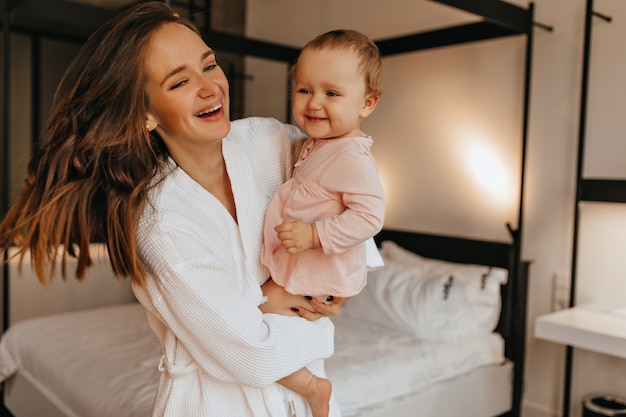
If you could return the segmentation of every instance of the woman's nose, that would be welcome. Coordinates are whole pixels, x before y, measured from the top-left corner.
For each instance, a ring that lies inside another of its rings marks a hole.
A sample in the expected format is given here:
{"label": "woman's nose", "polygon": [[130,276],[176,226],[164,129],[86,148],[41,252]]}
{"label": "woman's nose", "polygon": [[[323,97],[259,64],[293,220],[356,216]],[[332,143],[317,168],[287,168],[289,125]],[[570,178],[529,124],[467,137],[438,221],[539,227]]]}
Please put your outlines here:
{"label": "woman's nose", "polygon": [[217,84],[211,78],[207,77],[200,77],[200,86],[199,95],[202,97],[208,97],[215,94],[219,88]]}

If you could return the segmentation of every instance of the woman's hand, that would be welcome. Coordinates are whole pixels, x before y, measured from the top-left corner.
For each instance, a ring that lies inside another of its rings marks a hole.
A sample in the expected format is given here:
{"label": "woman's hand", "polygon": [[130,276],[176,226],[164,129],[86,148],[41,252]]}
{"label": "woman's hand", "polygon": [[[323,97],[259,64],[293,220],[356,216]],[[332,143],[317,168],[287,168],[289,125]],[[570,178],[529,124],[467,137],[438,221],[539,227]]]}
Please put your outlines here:
{"label": "woman's hand", "polygon": [[322,317],[335,316],[340,312],[341,308],[347,299],[343,298],[335,297],[327,303],[321,302],[314,298],[306,296],[293,295],[277,284],[270,278],[261,288],[268,301],[258,306],[263,313],[272,313],[284,315],[300,316],[308,320],[313,321]]}
{"label": "woman's hand", "polygon": [[259,309],[264,313],[272,313],[286,315],[298,316],[300,310],[305,310],[310,307],[303,297],[294,295],[288,292],[270,278],[270,279],[263,284],[261,288],[263,293],[267,299],[267,301],[259,306]]}
{"label": "woman's hand", "polygon": [[302,309],[297,313],[301,316],[309,320],[316,320],[322,317],[331,316],[336,316],[340,311],[343,305],[347,300],[347,298],[333,297],[332,301],[328,303],[321,302],[315,298],[305,297],[309,305],[312,307],[312,311],[309,309]]}

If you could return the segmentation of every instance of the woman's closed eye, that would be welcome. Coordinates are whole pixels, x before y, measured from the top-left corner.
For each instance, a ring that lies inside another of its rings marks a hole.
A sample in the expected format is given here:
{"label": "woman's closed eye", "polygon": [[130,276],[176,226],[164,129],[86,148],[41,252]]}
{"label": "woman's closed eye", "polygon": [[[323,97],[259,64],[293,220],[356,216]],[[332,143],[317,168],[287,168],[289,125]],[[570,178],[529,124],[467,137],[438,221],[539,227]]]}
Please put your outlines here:
{"label": "woman's closed eye", "polygon": [[173,84],[170,88],[170,90],[173,90],[183,86],[184,85],[188,82],[188,79],[183,79]]}
{"label": "woman's closed eye", "polygon": [[[173,84],[170,88],[170,90],[173,90],[179,88],[188,83],[189,79],[185,78],[180,80]],[[218,63],[212,63],[203,67],[203,72],[208,72],[212,71],[218,67]]]}

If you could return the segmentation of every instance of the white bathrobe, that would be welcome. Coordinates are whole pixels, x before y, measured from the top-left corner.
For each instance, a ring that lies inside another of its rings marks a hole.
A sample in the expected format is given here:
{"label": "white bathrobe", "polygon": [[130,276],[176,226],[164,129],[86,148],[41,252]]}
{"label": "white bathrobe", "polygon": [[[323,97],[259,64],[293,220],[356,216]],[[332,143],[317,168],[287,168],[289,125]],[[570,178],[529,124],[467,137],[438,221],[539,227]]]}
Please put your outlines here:
{"label": "white bathrobe", "polygon": [[[293,152],[293,139],[302,135],[298,130],[271,119],[251,118],[233,122],[231,132],[223,141],[223,152],[236,202],[238,225],[218,200],[172,163],[172,171],[151,190],[148,203],[138,226],[137,235],[140,255],[150,275],[145,286],[134,285],[133,290],[145,309],[150,324],[160,342],[163,354],[160,368],[162,372],[152,416],[201,417],[227,417],[268,416],[310,416],[305,399],[274,382],[306,365],[316,374],[324,377],[323,360],[333,354],[334,327],[327,317],[311,323],[303,318],[261,313],[257,306],[264,301],[260,286],[269,275],[259,262],[264,211],[273,194],[289,173]],[[331,416],[340,416],[333,400]]]}

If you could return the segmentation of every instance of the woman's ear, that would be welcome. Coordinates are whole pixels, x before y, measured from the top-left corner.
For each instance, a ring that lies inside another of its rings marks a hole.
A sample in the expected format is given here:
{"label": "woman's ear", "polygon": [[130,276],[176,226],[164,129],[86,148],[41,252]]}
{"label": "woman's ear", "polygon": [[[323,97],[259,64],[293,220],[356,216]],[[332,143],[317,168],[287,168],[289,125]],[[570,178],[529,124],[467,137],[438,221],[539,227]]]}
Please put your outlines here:
{"label": "woman's ear", "polygon": [[158,125],[158,123],[154,117],[149,113],[147,113],[146,116],[146,122],[145,126],[148,131],[150,132],[156,129]]}
{"label": "woman's ear", "polygon": [[373,111],[379,102],[380,96],[373,93],[370,93],[366,95],[363,107],[360,114],[361,118],[365,118],[369,116]]}

